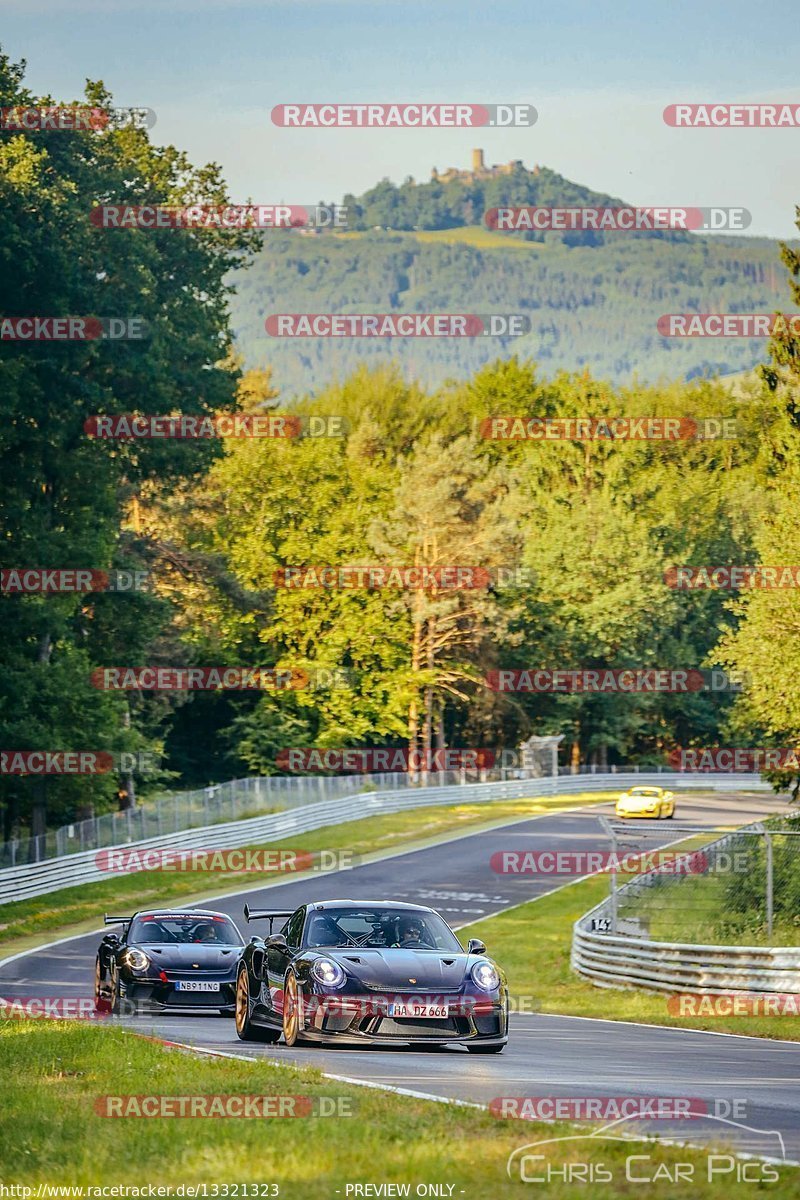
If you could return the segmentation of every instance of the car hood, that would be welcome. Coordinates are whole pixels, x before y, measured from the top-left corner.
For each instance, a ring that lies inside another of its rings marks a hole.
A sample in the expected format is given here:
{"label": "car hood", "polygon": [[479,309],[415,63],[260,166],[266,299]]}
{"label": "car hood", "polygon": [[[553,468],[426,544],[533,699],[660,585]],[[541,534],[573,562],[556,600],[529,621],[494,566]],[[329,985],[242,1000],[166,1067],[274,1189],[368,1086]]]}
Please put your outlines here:
{"label": "car hood", "polygon": [[156,965],[161,968],[169,968],[192,969],[196,964],[201,969],[223,970],[236,965],[242,948],[235,946],[216,946],[204,944],[178,944],[174,945],[149,943],[142,943],[135,945]]}
{"label": "car hood", "polygon": [[349,975],[370,989],[397,988],[411,990],[460,988],[471,958],[462,952],[436,952],[394,948],[325,950],[321,948],[314,955],[334,958]]}

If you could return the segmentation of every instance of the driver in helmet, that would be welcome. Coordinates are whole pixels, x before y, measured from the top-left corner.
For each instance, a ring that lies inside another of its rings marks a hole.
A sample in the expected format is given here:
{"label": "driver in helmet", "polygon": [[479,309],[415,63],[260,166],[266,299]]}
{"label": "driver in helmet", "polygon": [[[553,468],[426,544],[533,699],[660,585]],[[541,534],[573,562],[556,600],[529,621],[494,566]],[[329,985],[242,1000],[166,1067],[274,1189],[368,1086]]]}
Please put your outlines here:
{"label": "driver in helmet", "polygon": [[398,945],[402,948],[417,948],[422,946],[423,928],[422,921],[416,916],[400,918],[398,931],[399,939]]}
{"label": "driver in helmet", "polygon": [[196,942],[217,942],[217,937],[216,930],[212,924],[208,923],[204,923],[196,927],[193,940]]}

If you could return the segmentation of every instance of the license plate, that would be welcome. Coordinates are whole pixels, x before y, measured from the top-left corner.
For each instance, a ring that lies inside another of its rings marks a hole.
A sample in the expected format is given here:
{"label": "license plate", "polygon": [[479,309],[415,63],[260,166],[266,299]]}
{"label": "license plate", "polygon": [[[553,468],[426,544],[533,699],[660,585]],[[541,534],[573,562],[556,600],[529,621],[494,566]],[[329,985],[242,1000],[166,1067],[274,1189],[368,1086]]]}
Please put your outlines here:
{"label": "license plate", "polygon": [[175,985],[176,990],[191,992],[217,992],[221,989],[218,983],[201,981],[178,981]]}
{"label": "license plate", "polygon": [[447,1018],[449,1010],[447,1004],[432,1004],[409,1002],[411,1003],[392,1003],[389,1007],[389,1013],[390,1017],[432,1019],[438,1019]]}

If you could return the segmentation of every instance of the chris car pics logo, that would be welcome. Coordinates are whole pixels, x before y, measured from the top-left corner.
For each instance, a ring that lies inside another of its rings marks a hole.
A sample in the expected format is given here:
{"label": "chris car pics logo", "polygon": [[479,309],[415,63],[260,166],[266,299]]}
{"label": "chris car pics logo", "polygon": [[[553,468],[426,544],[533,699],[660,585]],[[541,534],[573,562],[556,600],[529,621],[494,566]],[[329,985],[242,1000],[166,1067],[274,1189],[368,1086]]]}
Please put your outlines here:
{"label": "chris car pics logo", "polygon": [[[746,1150],[748,1157],[744,1158],[733,1152],[697,1149],[663,1162],[657,1135],[647,1128],[647,1139],[637,1119],[626,1129],[624,1124],[632,1118],[622,1117],[590,1133],[538,1140],[519,1147],[510,1154],[506,1166],[508,1178],[530,1184],[651,1184],[693,1186],[711,1182],[723,1187],[727,1183],[769,1184],[781,1179],[777,1166],[786,1161],[784,1140],[780,1131],[759,1129],[727,1118],[693,1113],[691,1140],[696,1147],[700,1137],[697,1127],[701,1120],[708,1128],[703,1131],[707,1141],[717,1147],[721,1143]],[[607,1161],[597,1151],[605,1145],[609,1148]],[[620,1155],[619,1144],[629,1145],[630,1152]]]}

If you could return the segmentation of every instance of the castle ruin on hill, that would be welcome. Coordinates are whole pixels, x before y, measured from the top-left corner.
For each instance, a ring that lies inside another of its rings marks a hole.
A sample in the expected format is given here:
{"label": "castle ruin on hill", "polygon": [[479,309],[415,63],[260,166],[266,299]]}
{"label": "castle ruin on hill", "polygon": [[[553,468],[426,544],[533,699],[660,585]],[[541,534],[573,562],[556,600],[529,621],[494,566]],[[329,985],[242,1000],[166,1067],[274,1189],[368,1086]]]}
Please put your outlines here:
{"label": "castle ruin on hill", "polygon": [[[443,183],[447,183],[455,181],[468,182],[512,174],[516,168],[524,168],[523,160],[512,160],[504,164],[495,164],[490,167],[484,162],[484,150],[479,148],[472,151],[472,170],[462,170],[451,167],[440,174],[434,165],[431,174],[431,180]],[[538,176],[540,169],[538,164],[533,166],[533,174]]]}

